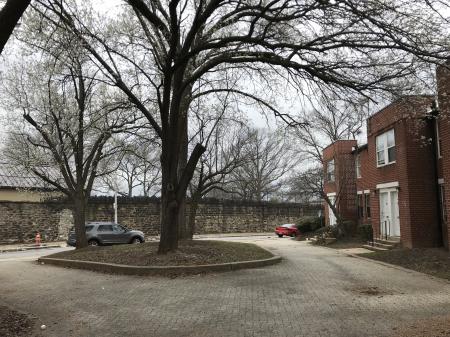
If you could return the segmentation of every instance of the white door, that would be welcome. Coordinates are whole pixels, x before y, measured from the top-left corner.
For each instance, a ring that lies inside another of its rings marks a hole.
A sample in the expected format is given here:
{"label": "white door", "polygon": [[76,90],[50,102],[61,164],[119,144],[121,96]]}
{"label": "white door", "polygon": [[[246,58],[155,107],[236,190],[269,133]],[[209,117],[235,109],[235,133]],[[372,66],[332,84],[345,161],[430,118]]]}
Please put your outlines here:
{"label": "white door", "polygon": [[[330,206],[328,206],[329,220],[329,225],[332,226],[336,226],[336,218]],[[335,197],[333,196],[328,196],[329,199],[332,204],[335,204]]]}
{"label": "white door", "polygon": [[390,192],[391,210],[391,236],[394,236],[399,237],[400,235],[400,225],[399,216],[398,195],[398,191],[396,190]]}
{"label": "white door", "polygon": [[398,207],[398,194],[397,190],[380,190],[380,228],[382,236],[400,236],[399,208]]}

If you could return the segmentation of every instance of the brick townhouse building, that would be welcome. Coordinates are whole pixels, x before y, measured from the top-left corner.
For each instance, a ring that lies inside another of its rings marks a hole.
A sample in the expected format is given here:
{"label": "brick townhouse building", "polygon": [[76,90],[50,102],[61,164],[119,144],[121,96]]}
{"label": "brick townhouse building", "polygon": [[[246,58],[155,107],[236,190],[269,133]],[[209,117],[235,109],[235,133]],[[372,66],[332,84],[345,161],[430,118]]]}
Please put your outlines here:
{"label": "brick townhouse building", "polygon": [[[374,237],[400,241],[401,245],[407,248],[444,246],[448,248],[450,239],[450,224],[446,217],[450,210],[450,152],[450,70],[442,66],[437,69],[437,96],[418,95],[402,97],[377,112],[367,120],[367,143],[360,147],[355,140],[339,140],[323,150],[324,171],[325,175],[324,191],[335,206],[340,217],[344,220],[351,220],[358,224],[372,224]],[[333,226],[336,222],[336,218],[329,206],[325,201],[325,210],[326,224]]]}

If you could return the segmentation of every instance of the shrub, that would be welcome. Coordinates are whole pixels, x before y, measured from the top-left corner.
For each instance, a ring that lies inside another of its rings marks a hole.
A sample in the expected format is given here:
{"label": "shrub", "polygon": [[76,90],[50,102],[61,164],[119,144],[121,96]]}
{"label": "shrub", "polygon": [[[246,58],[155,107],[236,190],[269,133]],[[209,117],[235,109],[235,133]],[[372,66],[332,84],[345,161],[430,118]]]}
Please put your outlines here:
{"label": "shrub", "polygon": [[372,225],[368,224],[363,224],[358,226],[358,234],[361,238],[362,240],[367,241],[372,241],[373,239],[373,234]]}
{"label": "shrub", "polygon": [[321,227],[324,226],[324,218],[322,217],[308,216],[300,219],[297,224],[297,227],[300,232],[303,233],[314,231],[315,231]]}
{"label": "shrub", "polygon": [[354,221],[350,220],[345,220],[341,222],[342,235],[345,236],[353,236],[356,234],[357,228],[356,224]]}

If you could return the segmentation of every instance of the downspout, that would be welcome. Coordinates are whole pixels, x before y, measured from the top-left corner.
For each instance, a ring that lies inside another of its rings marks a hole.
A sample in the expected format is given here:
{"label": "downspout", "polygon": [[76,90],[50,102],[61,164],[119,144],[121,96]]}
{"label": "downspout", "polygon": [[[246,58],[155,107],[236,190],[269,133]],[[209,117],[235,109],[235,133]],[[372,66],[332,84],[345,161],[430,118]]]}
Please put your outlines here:
{"label": "downspout", "polygon": [[444,245],[443,234],[442,212],[440,195],[439,174],[439,159],[437,139],[438,129],[438,125],[437,121],[439,117],[440,112],[436,101],[434,101],[431,106],[431,111],[427,114],[426,120],[432,124],[432,130],[433,134],[431,138],[432,140],[431,145],[432,143],[433,158],[435,174],[436,196],[436,202],[438,214],[438,218],[439,240],[441,245]]}

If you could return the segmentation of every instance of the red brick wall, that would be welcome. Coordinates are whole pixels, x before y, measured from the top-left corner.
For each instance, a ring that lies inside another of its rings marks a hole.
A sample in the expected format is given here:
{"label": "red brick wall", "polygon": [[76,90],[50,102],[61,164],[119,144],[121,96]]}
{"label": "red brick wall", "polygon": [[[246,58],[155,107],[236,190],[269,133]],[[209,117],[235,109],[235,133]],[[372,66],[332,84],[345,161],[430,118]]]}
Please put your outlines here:
{"label": "red brick wall", "polygon": [[[352,153],[356,145],[356,140],[340,140],[326,148],[323,153],[324,167],[324,172],[326,176],[327,163],[334,158],[335,162],[335,182],[329,182],[325,181],[324,188],[325,193],[336,193],[337,197],[336,206],[341,217],[345,220],[349,220],[356,221],[356,181],[354,157]],[[328,204],[324,204],[326,224],[329,225],[329,221]]]}
{"label": "red brick wall", "polygon": [[[339,195],[338,202],[338,208],[345,219],[356,219],[361,223],[372,223],[376,237],[380,234],[380,223],[379,192],[376,188],[377,184],[398,182],[398,196],[401,240],[404,247],[425,247],[438,246],[442,243],[439,226],[438,196],[435,160],[435,153],[429,140],[434,136],[433,122],[425,118],[434,98],[430,96],[409,96],[398,100],[384,108],[368,119],[368,137],[367,146],[353,152],[356,145],[354,141],[339,141],[325,149],[323,154],[325,163],[335,157],[336,167],[336,182],[325,184],[325,193],[335,192]],[[395,163],[377,168],[376,159],[376,137],[393,128],[395,133],[396,159]],[[370,189],[371,218],[357,219],[357,207],[356,201],[357,191],[364,192]],[[442,124],[442,144],[450,143],[450,127],[450,123]],[[356,152],[359,153],[361,164],[361,178],[356,179],[355,162]],[[443,165],[442,170],[449,173],[448,179],[450,183],[450,164],[442,160]],[[448,200],[450,200],[450,186],[446,190]],[[341,172],[349,172],[343,180]],[[349,178],[355,176],[354,184]],[[328,221],[328,207],[325,212]],[[447,107],[450,116],[450,103]],[[450,153],[446,156],[450,158]]]}
{"label": "red brick wall", "polygon": [[[358,154],[360,158],[361,167],[360,171],[361,173],[361,177],[356,179],[356,188],[357,192],[362,192],[363,197],[363,206],[364,208],[363,213],[363,217],[358,219],[358,224],[370,224],[372,216],[368,218],[365,210],[365,206],[364,191],[373,189],[371,178],[371,162],[369,162],[368,155],[369,155],[367,146],[365,146],[354,153],[355,159]],[[372,208],[371,210],[371,216],[372,214]],[[369,198],[372,199],[372,196]]]}
{"label": "red brick wall", "polygon": [[[427,96],[409,96],[395,102],[383,109],[368,120],[368,153],[370,184],[374,190],[371,194],[372,212],[372,222],[375,235],[379,235],[380,225],[379,192],[375,190],[377,184],[395,182],[399,184],[398,194],[401,240],[404,247],[423,247],[438,246],[440,242],[440,236],[438,224],[436,177],[434,163],[434,153],[428,141],[432,135],[433,126],[423,119],[431,104],[433,97]],[[386,166],[376,167],[376,137],[393,128],[395,133],[396,153],[396,162]]]}

